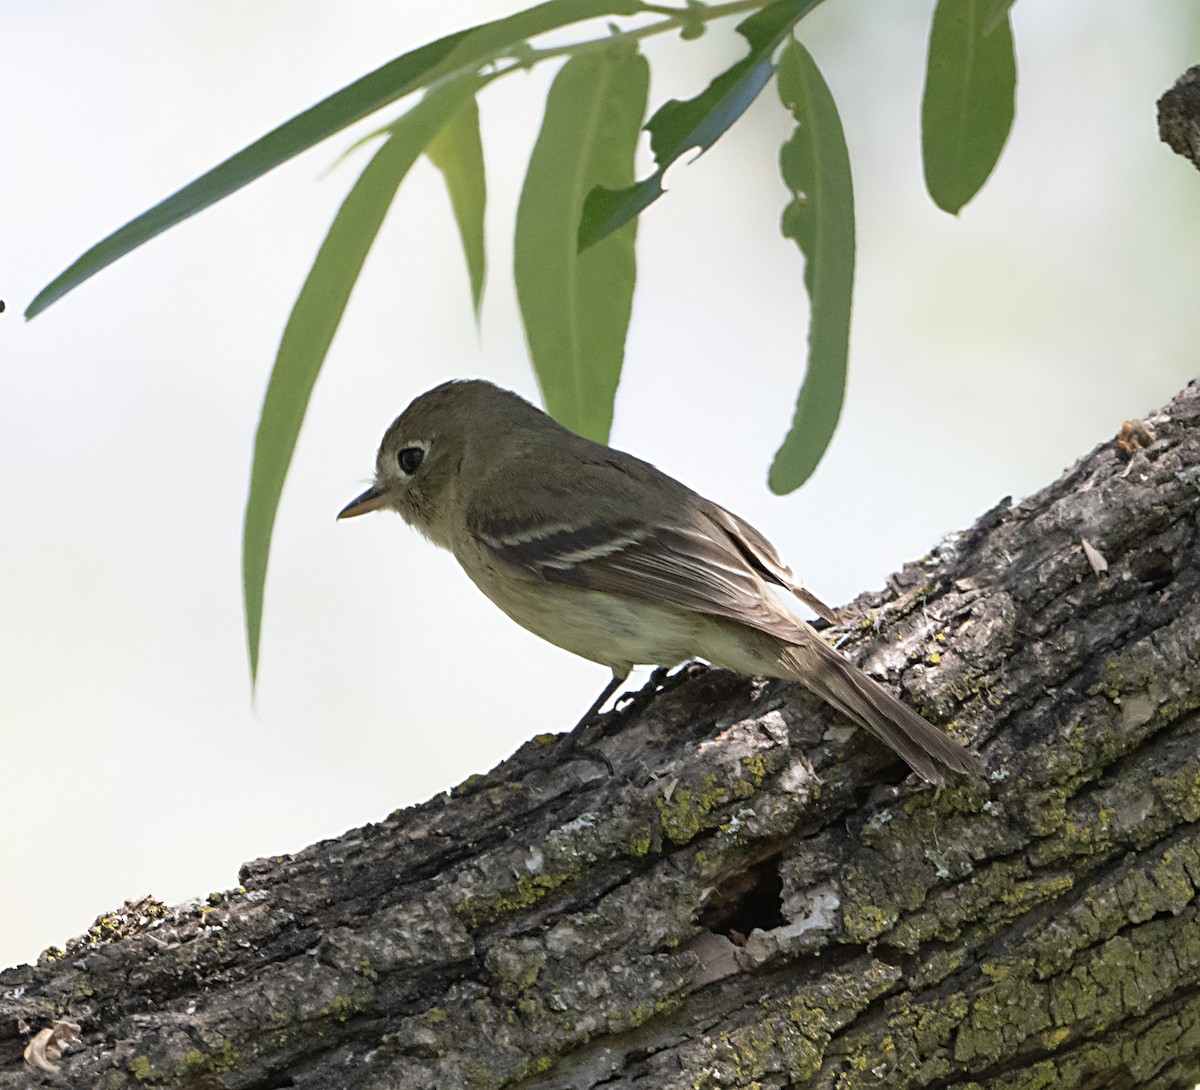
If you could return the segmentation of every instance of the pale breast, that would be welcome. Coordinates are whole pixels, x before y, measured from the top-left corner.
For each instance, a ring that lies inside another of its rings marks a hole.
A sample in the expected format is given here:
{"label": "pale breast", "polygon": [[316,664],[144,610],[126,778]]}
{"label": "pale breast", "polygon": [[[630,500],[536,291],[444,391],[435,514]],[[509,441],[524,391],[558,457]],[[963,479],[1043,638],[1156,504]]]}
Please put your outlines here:
{"label": "pale breast", "polygon": [[707,618],[681,610],[621,598],[605,593],[558,584],[516,579],[509,572],[499,573],[488,564],[462,565],[477,586],[514,621],[544,639],[579,656],[605,665],[621,676],[634,665],[673,665],[697,656],[701,640],[699,629],[706,626]]}

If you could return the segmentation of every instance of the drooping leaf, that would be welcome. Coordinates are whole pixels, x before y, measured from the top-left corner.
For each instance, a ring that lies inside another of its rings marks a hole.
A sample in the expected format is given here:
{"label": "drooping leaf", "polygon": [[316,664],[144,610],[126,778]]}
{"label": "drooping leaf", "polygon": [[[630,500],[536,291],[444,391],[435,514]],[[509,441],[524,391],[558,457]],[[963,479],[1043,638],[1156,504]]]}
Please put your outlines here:
{"label": "drooping leaf", "polygon": [[453,114],[488,78],[472,75],[443,83],[391,126],[385,140],[357,180],[336,215],[288,319],[268,385],[257,433],[243,535],[243,585],[248,647],[252,679],[256,678],[264,591],[272,533],[281,493],[310,395],[358,275],[401,181],[428,143]]}
{"label": "drooping leaf", "polygon": [[647,123],[657,168],[649,177],[633,185],[616,190],[604,186],[593,189],[587,196],[578,235],[580,249],[590,247],[635,217],[663,194],[662,181],[667,169],[689,149],[698,148],[697,156],[710,148],[747,109],[773,74],[772,54],[796,22],[819,4],[822,0],[776,0],[740,23],[736,29],[749,42],[749,54],[713,80],[703,92],[688,101],[668,100]]}
{"label": "drooping leaf", "polygon": [[463,246],[468,269],[474,312],[478,322],[486,271],[485,234],[486,181],[477,102],[471,97],[449,120],[426,148],[426,154],[444,176]]}
{"label": "drooping leaf", "polygon": [[981,187],[994,168],[1006,142],[1014,116],[1016,69],[1011,23],[1006,11],[997,13],[995,0],[939,0],[932,23],[922,113],[922,149],[926,187],[937,206],[956,215]]}
{"label": "drooping leaf", "polygon": [[809,52],[798,41],[788,43],[779,60],[778,87],[782,99],[797,121],[797,127],[780,152],[781,174],[793,197],[782,215],[781,232],[798,243],[805,262],[804,282],[810,301],[808,364],[791,428],[775,457],[769,473],[770,489],[780,494],[795,490],[812,474],[831,441],[843,403],[846,381],[855,255],[855,227],[851,167],[841,122],[831,93]]}
{"label": "drooping leaf", "polygon": [[296,115],[91,247],[37,295],[24,314],[30,319],[102,269],[174,225],[208,207],[295,156],[381,108],[452,73],[471,71],[523,43],[527,38],[587,19],[634,14],[641,9],[636,0],[549,0],[520,13],[446,36],[400,56]]}
{"label": "drooping leaf", "polygon": [[549,92],[543,123],[530,162],[517,211],[513,269],[529,349],[548,413],[577,433],[602,443],[608,436],[631,310],[636,271],[634,221],[585,252],[577,250],[577,231],[585,195],[596,185],[621,186],[633,179],[634,157],[646,106],[649,72],[647,61],[628,44],[616,42],[604,49],[582,53],[565,62]]}

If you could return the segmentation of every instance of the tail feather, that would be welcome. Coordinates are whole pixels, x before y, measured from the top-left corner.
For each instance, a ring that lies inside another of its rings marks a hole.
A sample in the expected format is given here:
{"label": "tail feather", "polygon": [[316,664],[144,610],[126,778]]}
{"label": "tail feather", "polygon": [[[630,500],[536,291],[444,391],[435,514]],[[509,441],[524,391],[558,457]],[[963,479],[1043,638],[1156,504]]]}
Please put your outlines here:
{"label": "tail feather", "polygon": [[978,756],[903,703],[813,633],[811,639],[788,647],[784,659],[795,671],[796,678],[836,709],[889,746],[916,772],[927,781],[939,785],[944,784],[943,770],[981,777],[985,770]]}

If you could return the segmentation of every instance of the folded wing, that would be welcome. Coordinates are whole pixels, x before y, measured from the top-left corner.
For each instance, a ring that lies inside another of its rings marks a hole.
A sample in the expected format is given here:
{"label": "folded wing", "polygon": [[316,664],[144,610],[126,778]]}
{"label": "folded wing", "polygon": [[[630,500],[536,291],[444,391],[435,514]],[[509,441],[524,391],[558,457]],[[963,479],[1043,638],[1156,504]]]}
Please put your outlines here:
{"label": "folded wing", "polygon": [[771,591],[767,583],[784,587],[826,619],[837,620],[832,611],[802,586],[764,537],[733,514],[696,496],[699,503],[678,506],[654,520],[594,517],[572,525],[473,512],[467,521],[472,534],[496,563],[531,578],[620,595],[661,605],[730,618],[788,640],[796,639],[799,621]]}

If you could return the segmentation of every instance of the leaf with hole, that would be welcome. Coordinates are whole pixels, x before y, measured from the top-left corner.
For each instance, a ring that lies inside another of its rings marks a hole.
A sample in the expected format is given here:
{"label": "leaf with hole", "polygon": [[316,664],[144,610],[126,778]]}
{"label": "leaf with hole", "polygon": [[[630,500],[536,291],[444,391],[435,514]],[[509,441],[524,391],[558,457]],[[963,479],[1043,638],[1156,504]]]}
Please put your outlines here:
{"label": "leaf with hole", "polygon": [[812,474],[832,439],[842,408],[846,382],[855,256],[855,223],[851,167],[841,122],[831,93],[809,52],[798,42],[791,41],[780,56],[778,79],[779,94],[797,122],[796,130],[781,149],[780,164],[784,182],[793,195],[783,214],[780,231],[799,245],[805,264],[804,281],[810,302],[808,363],[791,427],[771,466],[768,485],[777,493],[788,493],[801,485]]}
{"label": "leaf with hole", "polygon": [[776,0],[740,23],[736,29],[749,42],[749,54],[715,79],[701,94],[687,101],[668,100],[647,123],[657,167],[649,177],[633,185],[619,189],[596,187],[588,195],[578,233],[581,250],[593,245],[641,213],[663,193],[662,181],[667,169],[687,151],[698,147],[697,157],[713,145],[748,108],[774,73],[771,57],[796,22],[816,6],[821,0]]}

